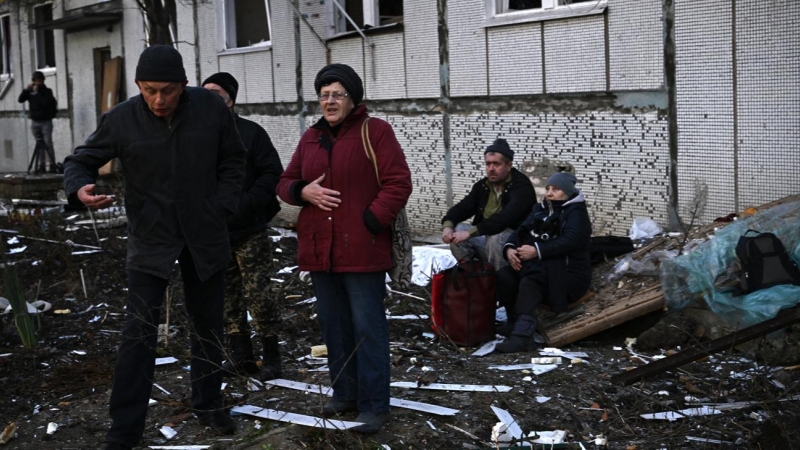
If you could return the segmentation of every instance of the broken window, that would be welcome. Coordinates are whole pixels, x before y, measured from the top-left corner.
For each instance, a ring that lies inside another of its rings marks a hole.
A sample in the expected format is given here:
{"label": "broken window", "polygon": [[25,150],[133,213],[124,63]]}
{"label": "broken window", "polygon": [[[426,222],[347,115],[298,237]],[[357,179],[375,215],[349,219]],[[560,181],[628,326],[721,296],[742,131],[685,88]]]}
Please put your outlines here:
{"label": "broken window", "polygon": [[[35,34],[36,65],[37,69],[56,68],[54,33],[52,29],[36,29]],[[39,25],[53,21],[53,11],[52,4],[44,4],[33,7],[34,24]]]}
{"label": "broken window", "polygon": [[[332,13],[333,21],[332,28],[335,34],[357,30],[353,25],[353,22],[363,29],[403,22],[403,0],[333,0],[334,4]],[[343,15],[342,8],[345,11],[347,16]],[[352,22],[346,18],[351,17]]]}
{"label": "broken window", "polygon": [[497,23],[536,21],[602,13],[607,5],[607,0],[486,0],[488,24]]}
{"label": "broken window", "polygon": [[0,16],[0,77],[6,78],[12,74],[11,67],[11,42],[10,19],[10,15]]}
{"label": "broken window", "polygon": [[597,3],[597,0],[497,0],[497,12],[501,14],[515,11],[539,9],[552,9],[559,6],[563,6],[567,7],[571,4],[591,2]]}
{"label": "broken window", "polygon": [[270,14],[268,0],[224,0],[224,25],[225,49],[240,48],[266,45],[271,43],[271,35]]}

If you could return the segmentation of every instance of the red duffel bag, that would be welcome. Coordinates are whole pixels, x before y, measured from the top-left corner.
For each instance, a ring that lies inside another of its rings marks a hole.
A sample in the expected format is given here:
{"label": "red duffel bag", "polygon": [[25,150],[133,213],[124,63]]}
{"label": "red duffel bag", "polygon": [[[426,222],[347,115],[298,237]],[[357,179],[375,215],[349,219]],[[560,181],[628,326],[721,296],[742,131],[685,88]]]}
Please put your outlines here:
{"label": "red duffel bag", "polygon": [[441,336],[446,336],[456,344],[464,346],[474,346],[490,340],[494,337],[494,321],[496,304],[495,291],[496,274],[491,264],[474,259],[460,262],[457,266],[435,275],[432,280],[432,327],[435,333]]}

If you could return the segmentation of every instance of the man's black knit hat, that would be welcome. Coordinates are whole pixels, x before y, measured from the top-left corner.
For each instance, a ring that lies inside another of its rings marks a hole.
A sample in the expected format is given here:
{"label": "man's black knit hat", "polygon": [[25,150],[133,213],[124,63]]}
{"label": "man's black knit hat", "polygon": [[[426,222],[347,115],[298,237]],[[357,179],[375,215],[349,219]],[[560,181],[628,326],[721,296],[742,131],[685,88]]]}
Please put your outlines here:
{"label": "man's black knit hat", "polygon": [[210,76],[202,82],[201,86],[205,86],[206,84],[213,83],[218,85],[226,91],[235,105],[239,85],[237,81],[230,73],[224,72],[219,72]]}
{"label": "man's black knit hat", "polygon": [[171,46],[165,45],[154,45],[145,49],[140,56],[137,66],[135,75],[135,79],[139,81],[181,82],[187,80],[181,55],[176,49]]}
{"label": "man's black knit hat", "polygon": [[322,87],[329,84],[337,81],[342,84],[352,99],[355,105],[359,104],[363,98],[364,91],[362,79],[359,76],[350,66],[343,64],[335,63],[324,67],[318,73],[315,79],[314,86],[317,94],[319,94]]}
{"label": "man's black knit hat", "polygon": [[506,140],[501,138],[497,138],[485,151],[484,154],[491,152],[499,153],[511,160],[513,160],[514,152],[510,147]]}

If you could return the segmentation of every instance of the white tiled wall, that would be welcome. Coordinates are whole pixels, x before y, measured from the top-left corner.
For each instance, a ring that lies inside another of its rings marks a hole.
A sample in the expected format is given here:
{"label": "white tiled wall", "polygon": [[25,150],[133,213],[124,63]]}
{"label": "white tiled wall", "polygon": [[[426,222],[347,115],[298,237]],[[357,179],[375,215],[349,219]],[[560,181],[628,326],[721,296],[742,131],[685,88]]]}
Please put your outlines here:
{"label": "white tiled wall", "polygon": [[663,43],[664,29],[662,20],[663,14],[662,0],[608,0],[608,31],[610,70],[610,85],[612,91],[621,90],[660,89],[664,83]]}
{"label": "white tiled wall", "polygon": [[435,98],[440,96],[438,21],[437,2],[430,0],[404,0],[405,55],[407,80],[407,93],[409,98]]}
{"label": "white tiled wall", "polygon": [[606,69],[604,23],[602,15],[594,15],[573,19],[545,22],[544,27],[546,85],[545,89],[547,93],[593,92],[606,90]]}
{"label": "white tiled wall", "polygon": [[682,206],[680,213],[688,217],[684,207],[693,202],[695,181],[705,182],[709,188],[708,204],[703,219],[707,221],[734,211],[734,141],[731,2],[700,3],[691,1],[680,1],[675,4],[675,30],[677,117],[678,127],[678,175],[679,201]]}
{"label": "white tiled wall", "polygon": [[489,92],[490,95],[538,94],[543,93],[541,23],[531,23],[514,26],[488,29]]}

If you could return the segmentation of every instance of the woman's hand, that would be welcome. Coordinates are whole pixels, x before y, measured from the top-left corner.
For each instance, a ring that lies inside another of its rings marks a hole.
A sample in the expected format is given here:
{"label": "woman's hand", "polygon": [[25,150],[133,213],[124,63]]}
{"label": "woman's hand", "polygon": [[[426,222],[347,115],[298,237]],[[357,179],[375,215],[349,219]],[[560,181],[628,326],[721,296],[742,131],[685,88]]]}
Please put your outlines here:
{"label": "woman's hand", "polygon": [[509,262],[510,266],[515,270],[519,271],[521,268],[521,260],[519,259],[518,250],[512,247],[507,247],[505,251],[506,251],[506,257]]}
{"label": "woman's hand", "polygon": [[538,253],[536,247],[531,245],[523,245],[517,249],[517,256],[521,261],[525,261],[532,260],[538,257]]}
{"label": "woman's hand", "polygon": [[321,184],[325,177],[325,173],[323,175],[304,187],[301,192],[301,198],[315,206],[316,206],[325,211],[330,211],[334,208],[338,207],[342,200],[339,198],[340,192],[322,187]]}

